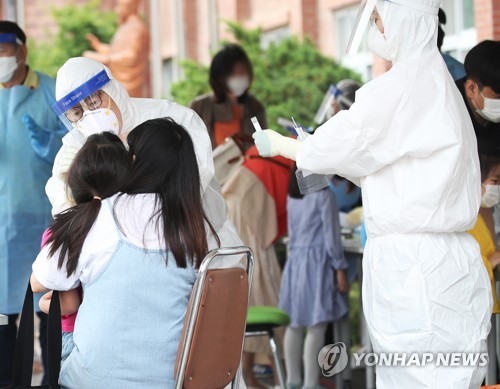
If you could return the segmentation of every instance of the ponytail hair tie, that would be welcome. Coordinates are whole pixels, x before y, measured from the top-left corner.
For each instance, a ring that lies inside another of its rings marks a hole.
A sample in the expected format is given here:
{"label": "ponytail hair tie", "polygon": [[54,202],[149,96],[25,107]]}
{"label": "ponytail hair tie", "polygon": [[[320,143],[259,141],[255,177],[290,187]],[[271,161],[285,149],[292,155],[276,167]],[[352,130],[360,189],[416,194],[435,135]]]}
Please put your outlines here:
{"label": "ponytail hair tie", "polygon": [[102,198],[98,196],[94,196],[93,199],[98,199],[96,200],[102,201]]}

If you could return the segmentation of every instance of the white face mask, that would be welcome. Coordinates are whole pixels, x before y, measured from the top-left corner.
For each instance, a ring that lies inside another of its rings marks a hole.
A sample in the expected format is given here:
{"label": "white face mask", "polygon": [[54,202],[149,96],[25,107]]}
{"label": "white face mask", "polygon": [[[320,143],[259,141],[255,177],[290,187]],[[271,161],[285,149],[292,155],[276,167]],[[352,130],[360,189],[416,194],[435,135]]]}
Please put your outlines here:
{"label": "white face mask", "polygon": [[95,134],[103,132],[111,132],[117,135],[119,134],[119,121],[116,115],[111,109],[107,108],[100,108],[93,111],[87,110],[84,113],[82,119],[75,123],[75,127],[86,137]]}
{"label": "white face mask", "polygon": [[489,121],[495,123],[500,123],[500,99],[493,99],[485,97],[481,92],[479,92],[484,100],[484,110],[479,110],[476,105],[476,111],[480,116]]}
{"label": "white face mask", "polygon": [[485,191],[483,195],[482,196],[481,203],[481,207],[486,208],[491,208],[495,206],[499,203],[500,203],[500,185],[483,185],[485,189]]}
{"label": "white face mask", "polygon": [[247,76],[232,76],[234,77],[229,77],[227,82],[227,86],[230,92],[234,94],[237,98],[241,96],[246,92],[249,87],[250,83],[249,77]]}
{"label": "white face mask", "polygon": [[377,27],[376,25],[372,25],[369,30],[367,38],[367,44],[370,51],[371,51],[380,57],[386,60],[391,60],[390,52],[389,47],[384,36]]}
{"label": "white face mask", "polygon": [[5,83],[11,80],[18,66],[16,56],[11,56],[9,57],[0,57],[0,83]]}

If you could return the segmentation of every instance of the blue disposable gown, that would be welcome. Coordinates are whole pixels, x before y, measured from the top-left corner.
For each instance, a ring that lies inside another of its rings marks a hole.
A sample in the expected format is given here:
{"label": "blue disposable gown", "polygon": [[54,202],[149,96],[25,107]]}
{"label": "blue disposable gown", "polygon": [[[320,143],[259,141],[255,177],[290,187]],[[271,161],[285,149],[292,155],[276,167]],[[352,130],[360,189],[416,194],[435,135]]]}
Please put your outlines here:
{"label": "blue disposable gown", "polygon": [[39,88],[33,89],[23,86],[17,86],[0,90],[0,263],[0,314],[11,314],[20,312],[28,280],[31,273],[31,266],[39,251],[41,236],[51,219],[51,206],[45,194],[45,184],[51,175],[52,165],[38,156],[32,148],[29,131],[25,127],[20,118],[27,112],[40,127],[56,132],[59,127],[58,119],[50,108],[50,97],[54,96],[55,80],[38,72]]}

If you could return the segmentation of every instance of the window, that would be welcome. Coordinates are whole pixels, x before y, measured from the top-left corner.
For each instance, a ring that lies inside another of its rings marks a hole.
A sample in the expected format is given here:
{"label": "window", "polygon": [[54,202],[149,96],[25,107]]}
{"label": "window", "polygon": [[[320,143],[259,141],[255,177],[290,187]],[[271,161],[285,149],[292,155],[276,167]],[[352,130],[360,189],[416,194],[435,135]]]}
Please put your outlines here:
{"label": "window", "polygon": [[474,28],[474,13],[473,0],[443,0],[442,7],[447,16],[447,23],[444,27],[445,33],[451,35],[458,34],[462,31],[467,29]]}
{"label": "window", "polygon": [[[355,24],[357,15],[359,10],[359,6],[358,5],[343,9],[334,13],[335,30],[336,40],[336,48],[337,57],[341,58],[345,55],[350,37]],[[361,46],[359,51],[366,51],[366,43],[362,42]]]}
{"label": "window", "polygon": [[443,26],[446,35],[443,45],[442,50],[450,54],[462,62],[467,52],[477,43],[474,21],[474,7],[473,0],[443,0],[442,7],[446,14],[447,18],[447,24]]}
{"label": "window", "polygon": [[344,66],[348,67],[361,74],[364,81],[369,81],[372,77],[372,71],[373,55],[368,51],[366,43],[366,38],[363,40],[357,54],[350,56],[346,54],[347,46],[352,32],[354,28],[359,9],[359,5],[355,5],[333,12],[334,31],[335,37],[335,50],[336,56]]}
{"label": "window", "polygon": [[162,96],[169,97],[171,97],[170,89],[172,84],[174,81],[174,73],[173,62],[172,58],[167,58],[169,59],[164,59],[162,65],[162,92]]}
{"label": "window", "polygon": [[278,43],[291,35],[290,26],[285,26],[266,31],[261,34],[260,44],[262,48],[266,49],[273,43]]}
{"label": "window", "polygon": [[474,11],[473,0],[464,0],[463,3],[463,18],[464,28],[466,29],[475,27],[474,20]]}

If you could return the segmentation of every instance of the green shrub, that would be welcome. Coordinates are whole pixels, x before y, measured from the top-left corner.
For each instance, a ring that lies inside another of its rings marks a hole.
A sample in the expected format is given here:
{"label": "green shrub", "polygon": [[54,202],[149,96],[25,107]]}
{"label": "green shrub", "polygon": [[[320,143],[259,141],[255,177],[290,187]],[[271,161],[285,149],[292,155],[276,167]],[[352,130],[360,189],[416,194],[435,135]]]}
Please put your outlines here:
{"label": "green shrub", "polygon": [[57,71],[64,63],[69,58],[82,55],[85,50],[90,50],[91,48],[85,37],[89,32],[95,35],[103,42],[109,42],[117,28],[117,20],[114,11],[102,11],[99,6],[100,2],[97,0],[93,0],[83,5],[69,5],[59,8],[52,8],[52,14],[55,22],[58,27],[58,32],[53,36],[49,36],[44,42],[35,42],[29,39],[28,41],[29,53],[29,63],[35,69],[55,77]]}

